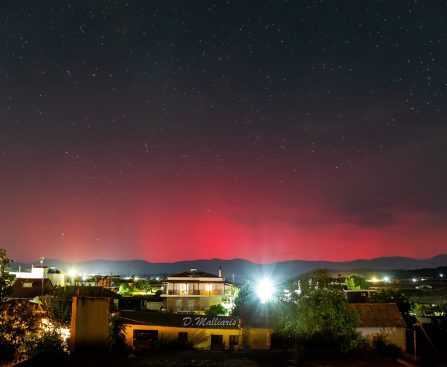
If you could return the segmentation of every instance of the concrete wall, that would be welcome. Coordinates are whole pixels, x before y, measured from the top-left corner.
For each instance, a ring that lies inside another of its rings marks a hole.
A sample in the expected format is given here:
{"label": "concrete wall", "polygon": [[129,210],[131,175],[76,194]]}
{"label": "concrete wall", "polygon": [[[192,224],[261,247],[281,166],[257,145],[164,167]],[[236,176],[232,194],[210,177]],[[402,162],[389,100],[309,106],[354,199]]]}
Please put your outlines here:
{"label": "concrete wall", "polygon": [[401,327],[360,327],[356,329],[361,335],[365,339],[372,343],[375,336],[381,336],[385,337],[387,341],[397,346],[402,350],[405,351],[406,347],[406,332],[405,328]]}
{"label": "concrete wall", "polygon": [[87,348],[106,349],[108,341],[110,298],[98,297],[73,297],[72,304],[71,335],[70,345],[72,353]]}

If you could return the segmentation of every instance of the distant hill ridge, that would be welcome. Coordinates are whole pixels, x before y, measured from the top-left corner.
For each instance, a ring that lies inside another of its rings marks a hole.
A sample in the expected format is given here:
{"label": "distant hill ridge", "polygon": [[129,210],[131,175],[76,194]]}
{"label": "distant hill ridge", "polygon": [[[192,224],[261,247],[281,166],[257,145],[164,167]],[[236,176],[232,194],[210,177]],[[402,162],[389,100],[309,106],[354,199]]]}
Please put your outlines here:
{"label": "distant hill ridge", "polygon": [[[73,268],[82,273],[119,274],[124,275],[173,274],[180,273],[188,269],[195,268],[210,273],[217,274],[220,266],[227,279],[231,280],[233,276],[237,279],[248,278],[261,274],[266,274],[281,278],[288,278],[295,277],[313,270],[324,268],[334,270],[359,270],[363,269],[374,270],[408,270],[426,268],[433,268],[447,266],[447,254],[441,254],[428,259],[421,260],[407,257],[381,257],[373,259],[362,259],[340,262],[296,260],[284,261],[267,264],[259,264],[243,259],[235,259],[227,260],[217,259],[186,261],[181,261],[170,263],[154,263],[143,260],[91,260],[74,263],[57,260],[45,260],[45,265],[68,271]],[[12,263],[12,269],[16,270],[19,266],[24,270],[32,265],[21,263]]]}

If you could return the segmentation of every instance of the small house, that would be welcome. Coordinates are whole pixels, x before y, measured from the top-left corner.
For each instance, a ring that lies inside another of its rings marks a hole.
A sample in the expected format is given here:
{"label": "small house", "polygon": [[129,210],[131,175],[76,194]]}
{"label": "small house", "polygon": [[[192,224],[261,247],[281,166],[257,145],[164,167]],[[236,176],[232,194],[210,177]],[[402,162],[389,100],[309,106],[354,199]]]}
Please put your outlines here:
{"label": "small house", "polygon": [[350,309],[358,312],[360,318],[357,330],[361,335],[365,339],[372,343],[374,339],[380,336],[385,338],[389,342],[397,346],[402,350],[405,351],[406,345],[406,329],[407,325],[395,303],[353,303],[348,305]]}

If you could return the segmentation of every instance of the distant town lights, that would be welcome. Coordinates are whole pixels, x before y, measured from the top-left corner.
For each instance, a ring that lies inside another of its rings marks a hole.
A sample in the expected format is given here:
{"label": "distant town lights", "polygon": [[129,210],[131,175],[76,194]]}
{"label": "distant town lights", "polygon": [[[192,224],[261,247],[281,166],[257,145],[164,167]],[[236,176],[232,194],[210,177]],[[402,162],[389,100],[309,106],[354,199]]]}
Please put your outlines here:
{"label": "distant town lights", "polygon": [[387,283],[390,282],[390,277],[388,276],[384,276],[383,279],[383,281]]}

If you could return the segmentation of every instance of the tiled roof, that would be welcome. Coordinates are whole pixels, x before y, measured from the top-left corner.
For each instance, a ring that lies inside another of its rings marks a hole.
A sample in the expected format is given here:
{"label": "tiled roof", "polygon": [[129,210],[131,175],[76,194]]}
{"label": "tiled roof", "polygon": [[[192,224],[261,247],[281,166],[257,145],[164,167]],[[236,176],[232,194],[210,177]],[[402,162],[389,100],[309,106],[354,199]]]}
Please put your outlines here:
{"label": "tiled roof", "polygon": [[8,297],[10,298],[25,299],[31,299],[37,296],[50,293],[54,289],[50,279],[21,278],[17,278],[12,286],[11,291]]}
{"label": "tiled roof", "polygon": [[359,312],[360,318],[359,327],[405,327],[407,326],[396,304],[394,303],[355,303],[347,305],[351,310],[355,310]]}
{"label": "tiled roof", "polygon": [[61,289],[65,289],[65,292],[73,294],[77,296],[84,297],[101,297],[116,298],[120,298],[121,296],[114,292],[109,289],[99,286],[66,286]]}
{"label": "tiled roof", "polygon": [[191,270],[177,274],[168,276],[171,278],[174,277],[191,277],[198,278],[196,277],[215,278],[219,278],[219,276],[214,274],[209,273],[194,269],[189,269]]}

